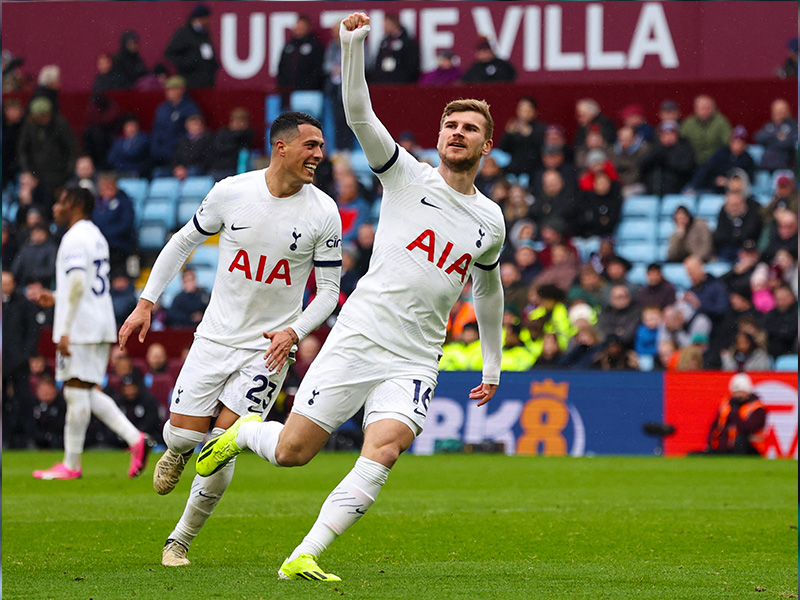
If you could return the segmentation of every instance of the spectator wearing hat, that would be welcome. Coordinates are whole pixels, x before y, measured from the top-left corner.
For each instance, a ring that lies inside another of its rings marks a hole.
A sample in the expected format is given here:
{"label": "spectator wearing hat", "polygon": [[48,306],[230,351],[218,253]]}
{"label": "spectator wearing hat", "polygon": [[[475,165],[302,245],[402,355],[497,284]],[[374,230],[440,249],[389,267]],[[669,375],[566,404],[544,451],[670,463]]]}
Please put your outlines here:
{"label": "spectator wearing hat", "polygon": [[[581,156],[581,152],[578,153],[578,158],[579,164],[583,164],[584,170],[581,174],[578,180],[578,190],[588,191],[594,189],[594,182],[596,174],[603,173],[607,175],[611,181],[617,182],[620,179],[613,162],[608,157],[608,153],[607,149],[592,149]],[[599,137],[599,133],[591,131],[587,139],[593,136]]]}
{"label": "spectator wearing hat", "polygon": [[783,64],[777,70],[777,74],[781,79],[790,78],[796,78],[798,74],[798,37],[794,37],[789,40],[786,47],[787,49],[787,56]]}
{"label": "spectator wearing hat", "polygon": [[120,176],[137,177],[145,176],[150,171],[150,136],[142,131],[138,117],[130,113],[123,120],[121,135],[115,138],[109,151],[107,162],[112,170]]}
{"label": "spectator wearing hat", "polygon": [[611,285],[608,301],[602,310],[598,319],[598,329],[607,336],[614,334],[618,336],[626,346],[633,347],[637,329],[641,320],[641,309],[634,301],[630,290],[626,285],[619,283]]}
{"label": "spectator wearing hat", "polygon": [[649,151],[642,157],[640,165],[642,174],[648,193],[660,195],[680,193],[689,181],[695,168],[695,163],[692,147],[688,141],[681,137],[678,123],[674,121],[662,121],[658,128],[658,138],[650,147]]}
{"label": "spectator wearing hat", "polygon": [[762,261],[768,264],[772,263],[777,253],[781,250],[786,250],[796,261],[798,257],[798,214],[787,209],[777,209],[774,214],[774,222],[770,228],[769,236],[767,245],[762,254]]}
{"label": "spectator wearing hat", "polygon": [[292,30],[290,38],[283,49],[278,67],[277,78],[277,83],[282,94],[284,109],[288,110],[290,106],[288,101],[290,93],[296,90],[313,90],[322,91],[325,83],[325,74],[323,65],[325,49],[318,37],[314,34],[311,19],[306,15],[300,15],[297,20]]}
{"label": "spectator wearing hat", "polygon": [[[56,195],[72,175],[79,152],[78,142],[69,124],[63,116],[54,112],[52,102],[43,96],[33,99],[29,107],[29,116],[21,128],[17,151],[21,171],[29,171]],[[47,211],[55,200],[55,196],[48,200]]]}
{"label": "spectator wearing hat", "polygon": [[158,167],[152,175],[157,176],[171,176],[172,163],[178,143],[185,133],[185,121],[191,115],[202,113],[199,108],[186,92],[186,80],[180,76],[173,76],[168,79],[165,85],[165,100],[156,110],[152,131],[151,146],[151,160],[154,167]]}
{"label": "spectator wearing hat", "polygon": [[747,151],[747,131],[743,126],[739,125],[732,130],[728,145],[720,148],[703,164],[697,170],[690,184],[690,191],[710,191],[716,193],[724,193],[728,182],[728,175],[735,169],[740,169],[746,172],[750,180],[754,178],[756,167],[755,162]]}
{"label": "spectator wearing hat", "polygon": [[713,454],[727,454],[758,455],[766,422],[766,410],[754,390],[752,379],[746,373],[739,373],[732,377],[729,383],[730,396],[722,400],[712,423],[708,436],[708,445],[704,453]]}
{"label": "spectator wearing hat", "polygon": [[674,285],[664,279],[661,265],[657,263],[651,263],[647,268],[646,274],[647,284],[640,289],[635,297],[638,304],[643,307],[652,306],[657,306],[660,310],[674,303],[676,297]]}
{"label": "spectator wearing hat", "polygon": [[754,240],[745,240],[742,246],[737,253],[737,258],[730,271],[721,276],[720,279],[725,285],[729,292],[746,290],[749,296],[750,288],[750,280],[755,269],[760,259],[760,253]]}
{"label": "spectator wearing hat", "polygon": [[674,121],[680,124],[682,115],[680,108],[677,102],[670,99],[666,99],[660,104],[658,116],[659,122],[670,121]]}
{"label": "spectator wearing hat", "polygon": [[705,219],[693,216],[686,207],[681,205],[674,210],[673,217],[675,228],[669,239],[667,255],[667,262],[681,262],[690,255],[697,255],[705,262],[711,259],[714,252],[713,235]]}
{"label": "spectator wearing hat", "polygon": [[390,13],[385,16],[384,27],[384,37],[381,41],[375,61],[374,67],[369,72],[369,81],[376,83],[392,83],[397,84],[416,83],[419,78],[420,70],[419,47],[417,41],[413,39],[401,24],[397,14]]}
{"label": "spectator wearing hat", "polygon": [[543,145],[546,125],[537,119],[538,111],[538,102],[531,96],[523,96],[517,102],[515,110],[515,116],[508,121],[498,147],[512,156],[506,171],[515,175],[527,174],[531,177],[541,165],[540,153]]}
{"label": "spectator wearing hat", "polygon": [[598,130],[601,134],[605,143],[612,146],[616,141],[616,126],[612,120],[601,112],[600,105],[594,99],[588,98],[582,98],[577,101],[575,107],[575,116],[579,127],[575,135],[574,142],[575,149],[585,145],[587,135],[590,130]]}
{"label": "spectator wearing hat", "polygon": [[693,114],[685,119],[680,126],[680,135],[688,141],[693,148],[694,160],[697,166],[704,164],[720,148],[726,145],[729,141],[732,129],[728,119],[718,110],[714,99],[704,93],[695,98]]}
{"label": "spectator wearing hat", "polygon": [[783,355],[797,353],[798,333],[798,310],[797,299],[790,286],[784,283],[779,285],[774,291],[775,307],[764,318],[764,328],[767,334],[767,351],[774,358]]}
{"label": "spectator wearing hat", "polygon": [[173,35],[164,52],[165,59],[175,66],[178,75],[184,78],[186,88],[206,88],[214,86],[216,74],[219,66],[209,31],[211,10],[204,4],[197,4],[190,13],[186,23],[177,29]]}
{"label": "spectator wearing hat", "polygon": [[735,341],[732,347],[724,349],[721,353],[722,369],[728,371],[748,372],[757,371],[767,371],[771,369],[772,365],[771,359],[765,350],[759,347],[754,336],[749,333],[738,331],[735,335]]}
{"label": "spectator wearing hat", "polygon": [[771,105],[771,119],[754,135],[754,141],[764,147],[764,152],[758,165],[760,169],[774,170],[795,167],[795,159],[798,140],[798,121],[793,117],[791,107],[785,99],[780,98],[774,100]]}
{"label": "spectator wearing hat", "polygon": [[630,127],[639,138],[648,142],[652,142],[655,138],[655,129],[647,121],[644,108],[639,104],[629,104],[620,110],[619,115],[623,127]]}
{"label": "spectator wearing hat", "polygon": [[[61,87],[61,72],[59,66],[53,64],[43,66],[40,70],[37,79],[37,85],[33,92],[31,99],[31,103],[40,97],[48,99],[51,103],[51,111],[55,114],[60,112],[59,98],[59,94]],[[31,107],[29,106],[29,112]]]}
{"label": "spectator wearing hat", "polygon": [[140,38],[138,33],[133,30],[125,30],[120,37],[120,41],[119,48],[113,57],[113,65],[112,70],[117,86],[122,89],[131,89],[135,87],[137,81],[149,72],[140,54]]}
{"label": "spectator wearing hat", "polygon": [[617,334],[609,334],[606,338],[600,352],[595,355],[592,364],[592,368],[605,371],[630,370],[638,370],[639,368],[637,355],[627,343]]}
{"label": "spectator wearing hat", "polygon": [[508,82],[515,81],[517,76],[515,67],[509,62],[501,58],[496,56],[489,42],[485,38],[480,40],[476,47],[474,55],[475,60],[462,77],[461,81],[465,83],[477,83]]}
{"label": "spectator wearing hat", "polygon": [[612,235],[620,220],[623,199],[618,182],[611,179],[603,170],[594,174],[592,189],[588,191],[584,190],[579,191],[576,200],[575,217],[575,235],[580,237],[607,236]]}
{"label": "spectator wearing hat", "polygon": [[442,49],[437,52],[437,67],[433,70],[423,75],[419,81],[419,86],[440,86],[453,84],[458,82],[461,78],[463,74],[459,66],[460,62],[458,57],[451,51],[447,49]]}
{"label": "spectator wearing hat", "polygon": [[791,171],[782,171],[776,176],[774,194],[771,200],[761,211],[763,221],[765,225],[771,225],[773,218],[773,213],[778,209],[786,209],[796,214],[798,213],[798,191],[795,185],[794,177]]}
{"label": "spectator wearing hat", "polygon": [[726,198],[718,216],[717,227],[713,235],[715,253],[720,260],[731,262],[735,260],[738,249],[742,247],[745,240],[752,240],[757,241],[760,237],[763,225],[759,206],[755,201],[745,198],[741,192],[728,189],[726,193]]}
{"label": "spectator wearing hat", "polygon": [[649,149],[649,145],[643,138],[636,134],[633,128],[628,126],[624,126],[617,131],[617,141],[609,153],[609,157],[613,164],[614,168],[618,174],[621,187],[621,191],[624,198],[645,193],[646,188],[642,180],[641,169],[641,162]]}

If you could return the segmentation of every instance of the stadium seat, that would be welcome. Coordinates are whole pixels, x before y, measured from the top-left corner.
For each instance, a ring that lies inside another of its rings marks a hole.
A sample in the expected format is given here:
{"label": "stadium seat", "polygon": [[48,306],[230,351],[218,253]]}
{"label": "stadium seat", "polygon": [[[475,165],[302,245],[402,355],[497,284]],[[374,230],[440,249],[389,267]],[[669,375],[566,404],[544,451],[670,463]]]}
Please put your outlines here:
{"label": "stadium seat", "polygon": [[164,245],[167,240],[167,236],[169,232],[169,228],[161,221],[142,221],[138,229],[138,245],[141,250],[148,251],[160,250]]}
{"label": "stadium seat", "polygon": [[684,291],[690,288],[692,284],[685,269],[681,263],[666,263],[662,265],[662,273],[665,279],[674,285],[677,289],[675,290]]}
{"label": "stadium seat", "polygon": [[653,355],[643,354],[638,356],[639,370],[644,372],[648,372],[653,370],[655,360]]}
{"label": "stadium seat", "polygon": [[178,198],[180,190],[180,180],[173,177],[157,177],[152,180],[150,186],[148,193],[148,200],[155,199],[165,199],[174,200]]}
{"label": "stadium seat", "polygon": [[182,279],[180,273],[172,279],[160,296],[160,301],[163,307],[168,308],[170,307],[175,296],[182,291]]}
{"label": "stadium seat", "polygon": [[747,153],[752,157],[757,166],[760,162],[765,150],[763,146],[755,144],[750,144],[747,148]]}
{"label": "stadium seat", "polygon": [[770,194],[760,193],[755,194],[755,198],[761,206],[767,206],[772,200],[773,196]]}
{"label": "stadium seat", "polygon": [[511,162],[511,154],[497,148],[493,148],[490,152],[489,156],[493,158],[498,167],[502,169],[506,168]]}
{"label": "stadium seat", "polygon": [[777,371],[798,371],[798,355],[783,355],[777,357],[774,364],[774,369]]}
{"label": "stadium seat", "polygon": [[657,234],[655,219],[635,218],[624,218],[617,227],[616,234],[617,240],[620,244],[628,242],[639,241],[655,242]]}
{"label": "stadium seat", "polygon": [[658,258],[658,249],[657,244],[653,241],[634,241],[630,242],[619,242],[617,246],[616,253],[631,262],[638,261],[649,263],[655,262]]}
{"label": "stadium seat", "polygon": [[349,158],[351,166],[359,181],[368,188],[372,190],[373,184],[373,179],[374,175],[368,163],[366,156],[362,150],[352,151]]}
{"label": "stadium seat", "polygon": [[643,262],[635,262],[627,274],[627,279],[634,284],[643,285],[647,284],[647,263]]}
{"label": "stadium seat", "polygon": [[201,244],[196,248],[189,257],[187,264],[198,268],[209,268],[216,269],[219,257],[219,246],[208,244]]}
{"label": "stadium seat", "polygon": [[435,167],[438,167],[440,160],[438,150],[434,148],[435,149],[427,149],[420,151],[419,155],[419,159],[423,161],[428,162]]}
{"label": "stadium seat", "polygon": [[722,207],[725,202],[725,196],[721,194],[705,194],[700,197],[697,207],[696,216],[704,218],[708,220],[712,218],[716,220]]}
{"label": "stadium seat", "polygon": [[176,224],[176,204],[174,199],[151,199],[146,201],[142,209],[141,221],[160,221],[170,230],[174,229]]}
{"label": "stadium seat", "polygon": [[194,176],[192,177],[187,177],[182,183],[180,187],[180,195],[181,199],[197,199],[200,201],[208,194],[214,185],[215,181],[213,177],[209,176]]}
{"label": "stadium seat", "polygon": [[134,206],[140,206],[148,196],[149,181],[143,178],[120,178],[117,182],[118,187],[126,193],[130,197],[134,204]]}
{"label": "stadium seat", "polygon": [[196,267],[195,271],[197,282],[199,286],[207,290],[211,291],[216,275],[216,267],[211,268],[209,267]]}
{"label": "stadium seat", "polygon": [[663,216],[671,216],[680,205],[685,206],[691,214],[695,214],[696,208],[696,200],[695,196],[683,194],[667,194],[662,197],[661,203],[660,214]]}
{"label": "stadium seat", "polygon": [[579,238],[577,237],[572,239],[572,243],[578,251],[582,263],[588,261],[592,253],[596,252],[600,249],[601,238],[597,236],[586,238]]}
{"label": "stadium seat", "polygon": [[646,195],[642,196],[632,196],[624,200],[622,207],[622,214],[623,218],[630,217],[640,217],[655,218],[659,213],[659,198],[655,195]]}
{"label": "stadium seat", "polygon": [[667,242],[675,229],[675,224],[671,217],[662,217],[658,225],[657,233],[657,237],[660,241]]}
{"label": "stadium seat", "polygon": [[772,194],[773,188],[772,174],[768,171],[764,170],[760,170],[756,172],[754,180],[751,184],[752,192],[757,193]]}
{"label": "stadium seat", "polygon": [[317,90],[296,90],[290,94],[290,105],[292,110],[306,113],[318,119],[323,119],[324,101],[324,97],[322,92]]}
{"label": "stadium seat", "polygon": [[732,267],[731,263],[724,261],[713,261],[706,264],[705,267],[706,272],[711,275],[718,278],[727,273],[731,271]]}
{"label": "stadium seat", "polygon": [[181,226],[190,221],[196,212],[202,201],[200,198],[181,198],[177,204],[177,216],[176,214],[177,224]]}

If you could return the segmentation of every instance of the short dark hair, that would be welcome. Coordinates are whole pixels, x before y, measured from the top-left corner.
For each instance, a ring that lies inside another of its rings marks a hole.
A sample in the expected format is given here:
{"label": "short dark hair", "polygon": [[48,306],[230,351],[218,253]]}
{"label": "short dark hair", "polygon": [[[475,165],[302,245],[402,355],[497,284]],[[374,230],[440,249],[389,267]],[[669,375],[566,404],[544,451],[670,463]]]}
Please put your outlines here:
{"label": "short dark hair", "polygon": [[297,131],[302,124],[308,124],[322,130],[322,124],[315,118],[307,113],[291,111],[280,114],[273,122],[270,128],[270,145],[274,145],[282,135],[289,131]]}
{"label": "short dark hair", "polygon": [[76,206],[80,206],[85,216],[91,217],[95,206],[95,198],[91,191],[77,185],[70,185],[65,188],[66,199],[71,200]]}

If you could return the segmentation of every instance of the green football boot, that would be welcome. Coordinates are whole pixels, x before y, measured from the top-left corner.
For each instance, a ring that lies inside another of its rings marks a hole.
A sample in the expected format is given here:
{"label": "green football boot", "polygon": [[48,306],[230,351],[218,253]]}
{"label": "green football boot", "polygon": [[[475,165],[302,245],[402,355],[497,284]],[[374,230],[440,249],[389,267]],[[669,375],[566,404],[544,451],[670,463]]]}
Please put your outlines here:
{"label": "green football boot", "polygon": [[303,579],[313,581],[342,581],[339,577],[333,574],[324,573],[317,564],[316,557],[309,554],[300,554],[298,557],[290,562],[287,558],[278,571],[278,575],[280,579],[295,580],[299,580]]}
{"label": "green football boot", "polygon": [[254,413],[239,418],[233,425],[220,435],[208,441],[203,447],[196,461],[196,470],[199,475],[207,477],[217,472],[236,456],[244,450],[236,444],[237,434],[242,423],[249,422],[261,422],[261,416]]}

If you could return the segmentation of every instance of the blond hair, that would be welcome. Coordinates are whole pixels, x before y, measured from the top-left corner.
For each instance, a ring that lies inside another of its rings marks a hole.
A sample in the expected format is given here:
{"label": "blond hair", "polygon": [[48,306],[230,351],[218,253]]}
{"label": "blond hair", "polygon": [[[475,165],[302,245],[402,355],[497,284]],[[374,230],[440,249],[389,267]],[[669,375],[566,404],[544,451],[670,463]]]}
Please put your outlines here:
{"label": "blond hair", "polygon": [[457,99],[447,104],[443,112],[440,122],[440,127],[443,126],[445,119],[451,114],[457,112],[476,112],[482,115],[486,121],[486,129],[485,139],[492,139],[494,124],[490,111],[490,106],[485,100],[469,99]]}

